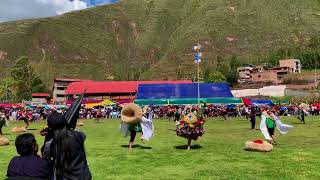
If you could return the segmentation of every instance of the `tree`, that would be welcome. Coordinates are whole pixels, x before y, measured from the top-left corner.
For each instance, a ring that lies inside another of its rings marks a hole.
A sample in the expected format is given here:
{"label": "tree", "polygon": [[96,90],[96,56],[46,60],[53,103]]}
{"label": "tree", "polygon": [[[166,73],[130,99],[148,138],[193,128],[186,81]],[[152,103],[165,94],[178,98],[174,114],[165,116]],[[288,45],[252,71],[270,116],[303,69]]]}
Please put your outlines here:
{"label": "tree", "polygon": [[230,65],[231,69],[237,69],[240,65],[241,67],[241,64],[238,58],[236,58],[238,57],[234,55],[234,57],[233,55],[230,61]]}
{"label": "tree", "polygon": [[16,100],[16,96],[15,81],[11,78],[6,78],[0,81],[0,100],[3,101],[5,100],[14,101]]}
{"label": "tree", "polygon": [[209,78],[210,72],[209,68],[206,68],[203,73],[203,81],[205,82],[209,82]]}
{"label": "tree", "polygon": [[42,81],[39,76],[35,73],[31,65],[30,66],[29,58],[25,56],[23,56],[18,59],[14,65],[11,70],[11,76],[14,81],[15,81],[16,93],[17,96],[19,101],[22,100],[27,100],[31,99],[31,96],[32,92],[46,92],[47,90],[46,86]]}
{"label": "tree", "polygon": [[208,77],[209,78],[205,79],[205,82],[209,83],[216,82],[226,82],[227,79],[226,78],[222,73],[218,71],[213,71],[215,72],[211,72]]}

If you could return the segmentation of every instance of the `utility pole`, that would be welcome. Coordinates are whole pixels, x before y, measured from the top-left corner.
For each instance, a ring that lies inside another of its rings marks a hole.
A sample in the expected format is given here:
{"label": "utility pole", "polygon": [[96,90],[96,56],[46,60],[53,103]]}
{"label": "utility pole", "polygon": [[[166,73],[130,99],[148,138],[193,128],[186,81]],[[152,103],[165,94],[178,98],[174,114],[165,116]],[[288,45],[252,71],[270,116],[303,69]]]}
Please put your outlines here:
{"label": "utility pole", "polygon": [[317,66],[315,66],[315,83],[314,81],[315,85],[316,87],[317,79]]}
{"label": "utility pole", "polygon": [[6,78],[5,82],[6,86],[5,84],[6,92],[6,104],[8,101],[8,89],[7,78]]}
{"label": "utility pole", "polygon": [[198,108],[200,108],[200,64],[202,56],[202,53],[200,52],[201,46],[198,42],[198,45],[194,46],[194,50],[196,51],[194,58],[194,60],[197,65],[197,91],[198,99],[197,97],[198,101]]}

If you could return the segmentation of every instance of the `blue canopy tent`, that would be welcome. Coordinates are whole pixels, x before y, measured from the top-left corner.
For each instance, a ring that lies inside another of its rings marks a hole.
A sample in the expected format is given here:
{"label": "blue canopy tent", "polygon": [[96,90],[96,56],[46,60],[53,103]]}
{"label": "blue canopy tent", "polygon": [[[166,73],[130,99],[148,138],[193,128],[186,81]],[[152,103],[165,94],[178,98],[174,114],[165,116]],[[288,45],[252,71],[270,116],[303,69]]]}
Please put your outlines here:
{"label": "blue canopy tent", "polygon": [[[198,83],[191,83],[189,84],[142,84],[138,86],[138,90],[137,97],[135,101],[136,104],[144,105],[151,104],[157,104],[161,105],[168,104],[174,105],[193,104],[197,104],[198,100]],[[200,83],[200,103],[219,104],[240,104],[242,103],[241,99],[234,98],[227,83]]]}
{"label": "blue canopy tent", "polygon": [[268,105],[272,106],[273,104],[274,103],[270,100],[251,100],[252,104],[257,106],[262,105]]}
{"label": "blue canopy tent", "polygon": [[[138,87],[137,99],[168,99],[177,98],[175,99],[182,98],[197,98],[198,96],[198,87],[197,83],[192,83],[188,84],[140,84]],[[234,98],[227,83],[200,83],[200,98],[223,97],[230,97]]]}

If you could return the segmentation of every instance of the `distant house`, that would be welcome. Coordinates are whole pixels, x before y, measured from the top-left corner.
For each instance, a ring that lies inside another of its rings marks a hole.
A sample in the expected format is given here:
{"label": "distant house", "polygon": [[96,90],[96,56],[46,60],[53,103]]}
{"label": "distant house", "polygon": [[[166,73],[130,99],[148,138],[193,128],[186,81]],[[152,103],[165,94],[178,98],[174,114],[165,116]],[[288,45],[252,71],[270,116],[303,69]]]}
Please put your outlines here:
{"label": "distant house", "polygon": [[287,59],[283,60],[280,60],[279,63],[280,65],[277,67],[270,68],[265,65],[260,65],[252,67],[252,66],[241,67],[237,68],[238,73],[239,77],[238,82],[243,83],[265,83],[278,84],[282,84],[286,75],[290,73],[300,73],[301,71],[301,65],[300,60],[294,59]]}
{"label": "distant house", "polygon": [[50,97],[50,94],[46,93],[32,93],[32,102],[38,103],[42,103],[46,104],[48,101]]}
{"label": "distant house", "polygon": [[251,81],[254,82],[263,82],[267,83],[269,82],[273,84],[279,84],[283,83],[284,78],[289,72],[289,67],[274,67],[276,68],[266,69],[262,71],[253,71],[251,74]]}
{"label": "distant house", "polygon": [[238,75],[239,73],[238,79],[239,77],[238,81],[241,83],[249,81],[251,81],[251,74],[253,70],[253,67],[247,66],[245,67],[238,67],[237,69]]}
{"label": "distant house", "polygon": [[286,60],[281,60],[279,61],[280,67],[288,67],[291,69],[288,71],[295,73],[301,73],[301,64],[300,60],[296,59],[284,59]]}
{"label": "distant house", "polygon": [[91,80],[78,79],[60,78],[55,78],[54,80],[52,94],[53,101],[58,102],[66,102],[67,99],[65,91],[70,83],[76,82],[80,82],[89,81]]}

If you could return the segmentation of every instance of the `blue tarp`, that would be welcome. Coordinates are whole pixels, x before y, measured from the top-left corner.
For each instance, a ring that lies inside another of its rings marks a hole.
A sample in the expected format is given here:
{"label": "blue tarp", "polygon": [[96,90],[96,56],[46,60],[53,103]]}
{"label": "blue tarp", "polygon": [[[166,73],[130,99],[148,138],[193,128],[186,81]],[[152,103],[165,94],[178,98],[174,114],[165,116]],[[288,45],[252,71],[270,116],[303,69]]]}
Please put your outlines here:
{"label": "blue tarp", "polygon": [[270,100],[251,100],[252,104],[257,105],[273,105],[273,102]]}
{"label": "blue tarp", "polygon": [[[137,98],[135,99],[169,99],[176,98],[174,99],[185,98],[197,98],[198,96],[198,87],[197,83],[191,83],[189,84],[140,84],[138,88]],[[228,84],[226,83],[200,83],[200,98],[221,97],[233,97]]]}

